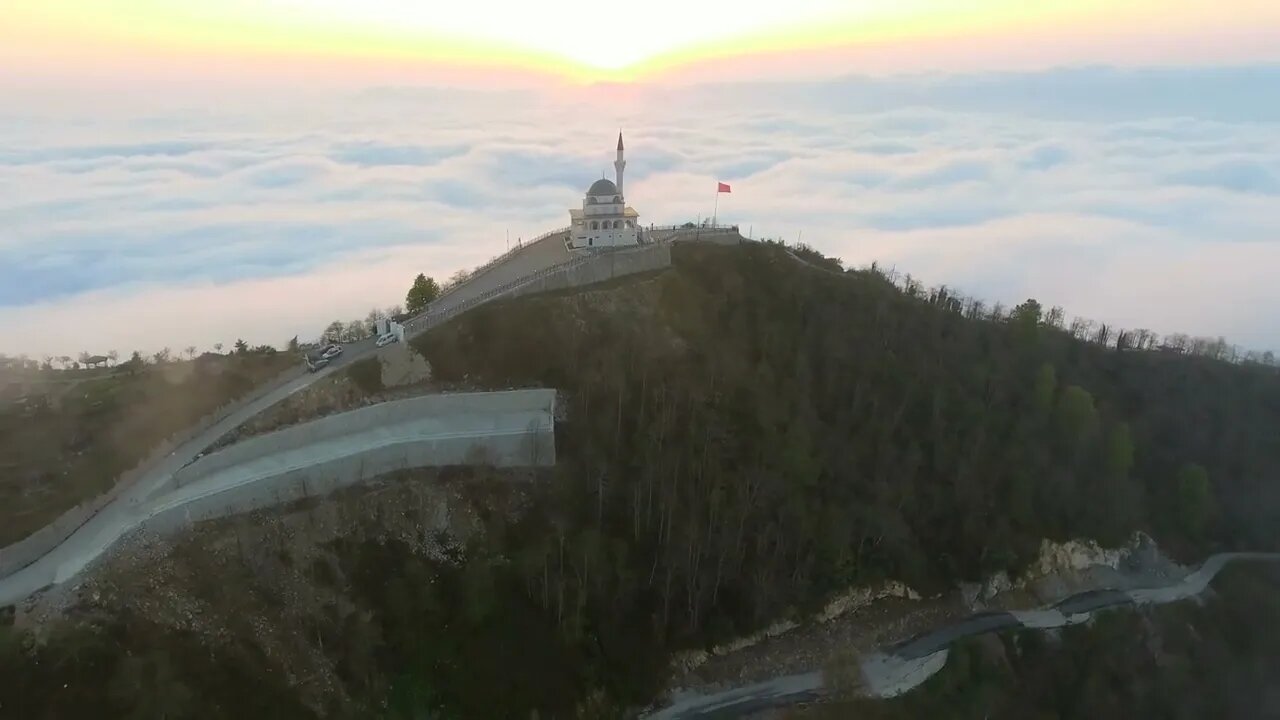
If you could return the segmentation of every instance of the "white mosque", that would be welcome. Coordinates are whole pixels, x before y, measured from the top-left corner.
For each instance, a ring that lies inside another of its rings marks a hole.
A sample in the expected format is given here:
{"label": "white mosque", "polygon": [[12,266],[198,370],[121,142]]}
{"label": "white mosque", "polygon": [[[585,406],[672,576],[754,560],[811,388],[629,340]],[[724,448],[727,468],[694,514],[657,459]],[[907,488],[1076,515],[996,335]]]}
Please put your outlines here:
{"label": "white mosque", "polygon": [[639,241],[638,214],[633,208],[626,206],[624,192],[624,174],[625,166],[623,136],[619,132],[615,164],[616,182],[603,178],[593,183],[586,193],[581,208],[570,208],[571,224],[569,234],[571,249],[636,245]]}

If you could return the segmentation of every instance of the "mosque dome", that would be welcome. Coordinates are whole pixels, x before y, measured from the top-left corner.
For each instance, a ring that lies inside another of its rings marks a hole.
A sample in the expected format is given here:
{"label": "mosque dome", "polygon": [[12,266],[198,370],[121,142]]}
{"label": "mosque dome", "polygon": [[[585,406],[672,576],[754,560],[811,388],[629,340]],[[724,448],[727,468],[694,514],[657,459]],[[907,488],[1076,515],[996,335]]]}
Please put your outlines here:
{"label": "mosque dome", "polygon": [[618,189],[614,182],[604,178],[596,181],[592,184],[587,192],[587,196],[614,196],[619,194]]}

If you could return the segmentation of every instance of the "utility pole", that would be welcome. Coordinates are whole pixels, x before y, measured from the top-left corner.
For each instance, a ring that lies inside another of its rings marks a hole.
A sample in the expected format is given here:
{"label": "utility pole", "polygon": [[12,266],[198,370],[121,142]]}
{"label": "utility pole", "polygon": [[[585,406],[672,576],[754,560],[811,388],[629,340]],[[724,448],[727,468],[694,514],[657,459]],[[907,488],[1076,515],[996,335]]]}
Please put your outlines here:
{"label": "utility pole", "polygon": [[506,232],[506,248],[509,253],[510,248],[509,233],[509,229],[507,229]]}

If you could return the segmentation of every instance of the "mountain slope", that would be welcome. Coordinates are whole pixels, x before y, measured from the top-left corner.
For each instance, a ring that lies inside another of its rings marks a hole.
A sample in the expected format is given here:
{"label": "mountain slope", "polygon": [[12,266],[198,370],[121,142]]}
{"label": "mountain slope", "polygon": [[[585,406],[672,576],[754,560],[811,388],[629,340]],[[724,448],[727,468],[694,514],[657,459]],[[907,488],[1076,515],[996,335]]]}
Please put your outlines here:
{"label": "mountain slope", "polygon": [[[1140,528],[1190,559],[1221,547],[1276,548],[1280,498],[1270,481],[1280,469],[1280,380],[1273,370],[1149,352],[1121,352],[1080,342],[1042,323],[1029,303],[1008,322],[964,317],[945,296],[910,297],[873,272],[838,273],[811,267],[770,244],[721,247],[680,244],[670,270],[585,289],[488,304],[414,339],[438,381],[475,387],[552,386],[563,391],[565,420],[557,423],[558,467],[537,482],[484,484],[490,499],[473,501],[478,527],[452,542],[450,553],[424,554],[402,538],[379,538],[383,508],[364,532],[325,536],[323,613],[279,612],[277,632],[236,635],[232,657],[264,679],[297,670],[273,648],[299,646],[323,681],[293,713],[387,706],[394,717],[429,711],[445,717],[618,717],[622,708],[647,703],[661,687],[671,651],[717,643],[816,607],[833,592],[891,577],[926,593],[1004,570],[1016,572],[1035,555],[1041,540],[1086,536],[1111,545]],[[278,577],[300,577],[316,596],[311,556],[241,542],[222,539],[242,557],[181,592],[218,604],[220,582],[247,589],[261,607],[296,607]],[[407,530],[435,527],[429,502],[390,507]],[[119,639],[116,654],[149,657],[166,646],[154,633]],[[166,672],[204,693],[207,674],[178,661]],[[14,661],[55,686],[61,670]],[[347,515],[350,498],[334,498],[326,512]]]}

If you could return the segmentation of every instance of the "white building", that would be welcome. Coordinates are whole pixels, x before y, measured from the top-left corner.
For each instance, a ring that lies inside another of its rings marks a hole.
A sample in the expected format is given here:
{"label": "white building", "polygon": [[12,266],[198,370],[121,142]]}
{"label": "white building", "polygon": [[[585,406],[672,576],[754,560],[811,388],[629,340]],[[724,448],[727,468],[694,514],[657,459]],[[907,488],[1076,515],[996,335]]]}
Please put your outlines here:
{"label": "white building", "polygon": [[573,249],[635,245],[639,243],[638,213],[632,208],[626,206],[623,186],[625,165],[623,137],[619,133],[615,165],[616,182],[603,178],[592,184],[584,198],[581,209],[573,208],[569,211],[571,216],[570,243]]}

